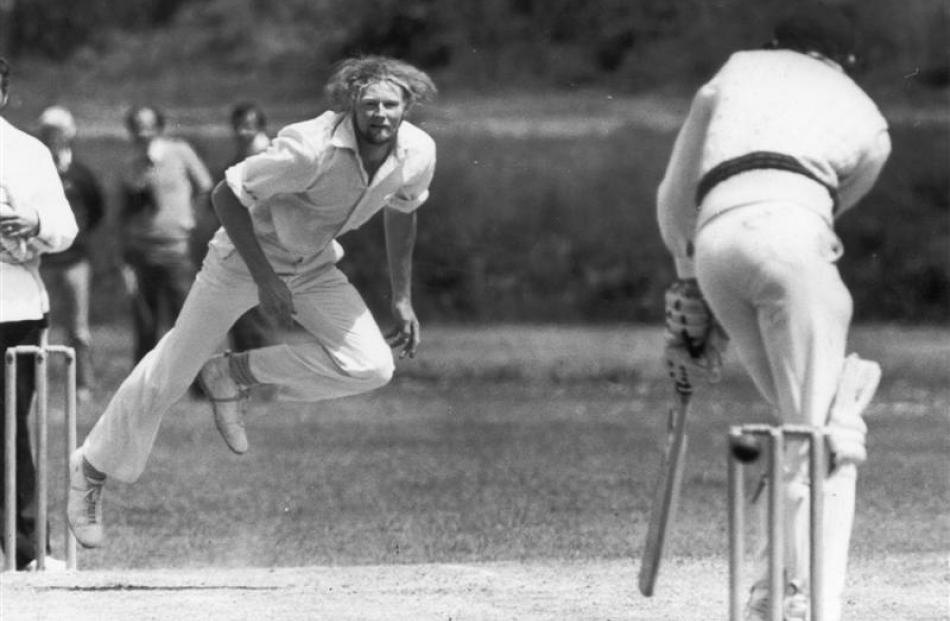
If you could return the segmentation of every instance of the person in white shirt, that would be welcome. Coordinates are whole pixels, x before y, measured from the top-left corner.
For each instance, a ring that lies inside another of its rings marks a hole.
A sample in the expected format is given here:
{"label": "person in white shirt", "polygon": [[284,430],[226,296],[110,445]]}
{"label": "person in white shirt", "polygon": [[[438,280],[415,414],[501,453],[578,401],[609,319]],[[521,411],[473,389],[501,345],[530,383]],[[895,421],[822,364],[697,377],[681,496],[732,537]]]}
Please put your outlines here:
{"label": "person in white shirt", "polygon": [[[79,231],[50,152],[42,142],[11,125],[4,117],[0,115],[0,350],[23,345],[40,346],[42,333],[48,326],[49,298],[40,274],[41,254],[63,251],[71,245]],[[4,550],[4,554],[15,554],[15,567],[20,570],[33,568],[38,554],[49,554],[49,542],[46,550],[37,550],[35,544],[36,517],[35,470],[30,444],[28,418],[34,390],[34,368],[31,357],[19,360],[15,391],[17,427],[16,444],[16,551]],[[0,110],[5,106],[8,96],[10,68],[5,59],[0,59]],[[4,373],[0,378],[0,410],[5,411],[6,379]],[[5,426],[0,432],[0,463],[5,464]],[[47,568],[65,567],[64,562],[45,558]],[[0,497],[5,498],[5,472],[0,483]]]}
{"label": "person in white shirt", "polygon": [[[416,209],[426,201],[435,167],[435,142],[405,118],[414,104],[432,97],[436,90],[430,78],[417,68],[396,59],[373,56],[341,62],[324,88],[332,109],[315,118],[285,127],[267,149],[230,167],[211,195],[222,226],[209,244],[207,257],[175,325],[123,383],[71,461],[68,521],[80,544],[93,548],[103,541],[101,493],[105,476],[133,483],[143,471],[164,413],[185,391],[197,374],[211,400],[216,424],[232,452],[241,453],[248,449],[243,418],[246,388],[259,384],[273,385],[277,400],[309,402],[365,392],[385,385],[395,371],[390,346],[400,348],[400,356],[415,356],[421,333],[411,297],[411,264],[416,232]],[[385,338],[362,298],[336,265],[344,253],[335,238],[363,224],[382,209],[392,288],[393,331]],[[279,326],[296,325],[311,337],[288,344],[277,344],[229,355],[213,355],[235,320],[256,305]]]}
{"label": "person in white shirt", "polygon": [[[833,223],[871,189],[891,152],[887,123],[873,102],[847,74],[855,50],[853,24],[834,8],[818,5],[796,10],[776,25],[774,41],[766,49],[736,52],[698,92],[679,132],[656,198],[661,235],[673,257],[678,278],[667,294],[667,360],[675,380],[687,383],[698,367],[717,376],[722,351],[729,340],[762,396],[773,406],[777,422],[825,427],[829,435],[832,469],[825,483],[823,527],[825,553],[822,607],[827,621],[839,619],[855,501],[856,468],[865,458],[865,426],[860,414],[878,384],[879,366],[845,354],[853,303],[835,265],[843,250]],[[808,601],[808,499],[807,456],[803,446],[788,446],[784,473],[786,565],[785,619],[806,618]],[[765,542],[758,552],[758,576],[748,601],[747,620],[766,619],[769,599]],[[764,537],[764,492],[758,497]]]}

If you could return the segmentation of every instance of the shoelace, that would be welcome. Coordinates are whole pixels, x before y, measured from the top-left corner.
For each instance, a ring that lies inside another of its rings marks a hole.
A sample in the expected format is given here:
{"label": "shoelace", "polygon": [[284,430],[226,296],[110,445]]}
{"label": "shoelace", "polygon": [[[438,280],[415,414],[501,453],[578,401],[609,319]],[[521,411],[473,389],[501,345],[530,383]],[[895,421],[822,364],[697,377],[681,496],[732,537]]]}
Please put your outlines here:
{"label": "shoelace", "polygon": [[753,613],[765,618],[769,611],[769,597],[766,596],[749,602],[748,604],[746,616]]}
{"label": "shoelace", "polygon": [[84,502],[86,506],[87,517],[92,525],[98,523],[97,507],[99,499],[102,493],[103,485],[99,484],[90,484],[89,488],[84,495]]}
{"label": "shoelace", "polygon": [[[807,598],[798,591],[797,587],[793,587],[789,589],[793,592],[784,598],[783,607],[783,619],[790,621],[797,621],[800,619],[807,619]],[[750,601],[747,606],[746,616],[754,613],[766,619],[769,611],[770,598],[768,596]]]}

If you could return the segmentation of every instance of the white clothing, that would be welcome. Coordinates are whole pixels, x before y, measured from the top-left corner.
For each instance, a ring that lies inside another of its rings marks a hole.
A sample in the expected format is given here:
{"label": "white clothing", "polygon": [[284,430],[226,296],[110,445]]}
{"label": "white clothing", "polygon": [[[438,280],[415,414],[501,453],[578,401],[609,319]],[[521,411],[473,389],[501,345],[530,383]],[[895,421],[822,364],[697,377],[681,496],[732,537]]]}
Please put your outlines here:
{"label": "white clothing", "polygon": [[[41,319],[49,310],[49,298],[39,272],[41,253],[63,251],[71,245],[78,231],[73,213],[65,196],[60,178],[48,148],[38,140],[15,127],[0,116],[0,193],[4,202],[9,201],[17,210],[34,209],[39,216],[39,230],[36,236],[26,240],[18,257],[8,259],[6,250],[0,264],[0,323]],[[4,238],[3,243],[5,248],[12,240]]]}
{"label": "white clothing", "polygon": [[[207,359],[215,353],[235,320],[258,303],[257,288],[238,252],[212,246],[174,326],[140,362],[119,388],[106,410],[87,437],[82,448],[85,457],[95,468],[120,481],[133,483],[144,470],[164,413],[184,394]],[[361,393],[387,384],[394,368],[391,351],[360,295],[332,263],[317,269],[300,270],[283,276],[294,297],[296,319],[312,336],[312,340],[250,350],[250,362],[254,376],[262,383],[278,385],[280,400],[313,401]]]}
{"label": "white clothing", "polygon": [[[658,216],[663,239],[673,254],[679,276],[687,279],[695,275],[691,252],[697,217],[696,191],[702,176],[720,163],[753,152],[765,151],[790,155],[825,185],[836,189],[838,197],[836,217],[851,207],[871,189],[891,151],[887,123],[872,100],[836,65],[790,50],[760,50],[734,53],[718,73],[697,92],[688,115],[676,139],[671,159],[658,191]],[[759,183],[760,201],[769,187]]]}
{"label": "white clothing", "polygon": [[[436,163],[434,141],[420,129],[405,121],[401,124],[393,152],[381,166],[370,182],[360,160],[351,118],[343,114],[327,112],[314,119],[283,128],[265,152],[251,156],[227,170],[225,176],[228,185],[241,202],[249,208],[255,230],[265,254],[273,261],[293,263],[310,260],[321,252],[330,251],[333,239],[359,227],[384,206],[408,213],[419,207],[427,198]],[[221,228],[210,243],[230,247],[232,242]]]}
{"label": "white clothing", "polygon": [[781,413],[783,423],[825,425],[845,355],[846,337],[852,313],[852,298],[841,279],[835,263],[843,251],[839,239],[821,218],[791,202],[774,201],[735,209],[717,217],[701,229],[696,239],[697,278],[706,300],[733,343],[741,361],[765,399]]}
{"label": "white clothing", "polygon": [[[333,237],[360,225],[385,206],[411,212],[426,199],[435,164],[434,142],[420,130],[405,122],[400,127],[396,147],[370,182],[359,159],[350,117],[328,112],[315,119],[283,129],[269,149],[227,169],[226,181],[250,213],[256,234],[270,263],[292,292],[296,321],[311,335],[309,340],[260,348],[247,352],[251,372],[260,383],[275,385],[281,400],[314,401],[361,393],[387,384],[395,368],[391,351],[360,295],[335,265],[343,251]],[[164,413],[182,395],[240,315],[258,304],[258,289],[245,264],[223,228],[216,233],[202,267],[175,324],[154,349],[143,358],[117,392],[83,444],[83,455],[95,468],[120,481],[134,482],[144,469]]]}
{"label": "white clothing", "polygon": [[[838,67],[827,61],[786,50],[735,53],[710,82],[701,88],[678,135],[656,200],[660,230],[681,278],[696,278],[709,306],[731,340],[742,363],[765,399],[774,407],[781,422],[825,426],[845,359],[847,336],[852,314],[852,299],[835,266],[843,248],[833,229],[834,218],[855,204],[873,186],[891,150],[886,122],[871,100]],[[840,467],[826,482],[823,607],[827,621],[839,619],[855,499],[854,467]],[[808,529],[807,456],[804,445],[787,447],[784,473],[786,565],[787,579],[808,587]],[[765,545],[758,553],[760,579],[768,571]]]}

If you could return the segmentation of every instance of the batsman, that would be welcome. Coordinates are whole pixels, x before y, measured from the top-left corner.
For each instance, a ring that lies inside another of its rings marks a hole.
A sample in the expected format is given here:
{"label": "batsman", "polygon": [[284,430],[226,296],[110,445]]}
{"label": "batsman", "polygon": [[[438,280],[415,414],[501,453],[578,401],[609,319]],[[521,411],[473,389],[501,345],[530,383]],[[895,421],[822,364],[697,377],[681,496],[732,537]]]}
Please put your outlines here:
{"label": "batsman", "polygon": [[[824,577],[822,610],[826,621],[839,620],[855,503],[856,469],[866,458],[863,412],[878,385],[879,365],[845,353],[853,301],[835,266],[843,251],[834,223],[872,188],[892,148],[886,122],[874,103],[847,74],[855,66],[856,42],[854,26],[845,14],[825,5],[796,3],[796,8],[778,22],[765,49],[738,51],[696,94],[676,140],[656,198],[661,236],[673,257],[678,278],[668,292],[668,364],[680,383],[715,370],[727,338],[762,396],[773,408],[776,422],[827,427],[831,468],[824,485]],[[808,619],[808,486],[806,449],[797,445],[786,448],[783,478],[786,517],[784,619]],[[747,621],[765,620],[769,598],[764,525],[766,492],[757,494],[761,543],[756,553],[756,578],[745,609]]]}

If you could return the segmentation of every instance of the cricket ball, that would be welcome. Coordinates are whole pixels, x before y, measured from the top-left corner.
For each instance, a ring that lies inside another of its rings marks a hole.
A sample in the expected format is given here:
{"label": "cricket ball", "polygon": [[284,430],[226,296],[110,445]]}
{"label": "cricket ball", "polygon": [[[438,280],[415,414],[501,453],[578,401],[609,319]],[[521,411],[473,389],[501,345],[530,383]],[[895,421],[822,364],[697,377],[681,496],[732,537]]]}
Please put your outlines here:
{"label": "cricket ball", "polygon": [[755,437],[751,435],[739,435],[731,438],[731,451],[734,458],[743,463],[751,463],[756,461],[759,457],[761,453],[761,446],[759,440]]}

